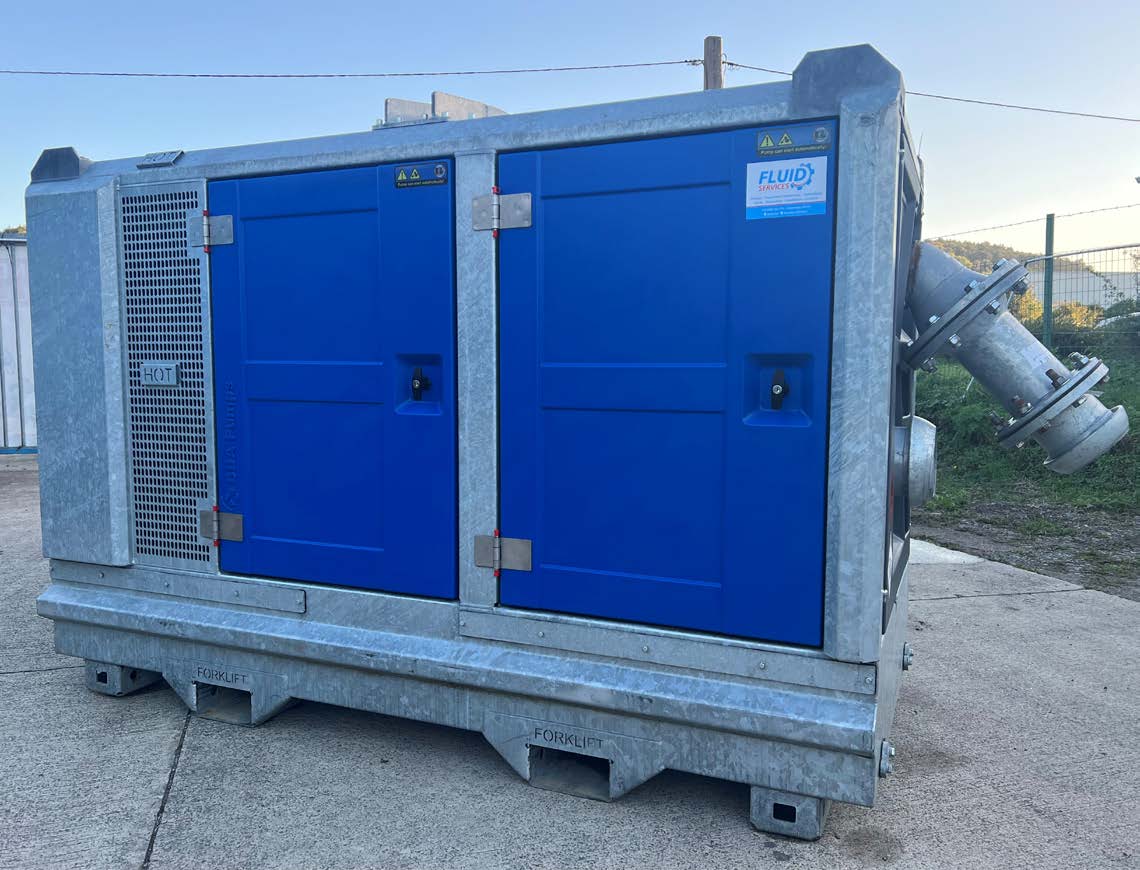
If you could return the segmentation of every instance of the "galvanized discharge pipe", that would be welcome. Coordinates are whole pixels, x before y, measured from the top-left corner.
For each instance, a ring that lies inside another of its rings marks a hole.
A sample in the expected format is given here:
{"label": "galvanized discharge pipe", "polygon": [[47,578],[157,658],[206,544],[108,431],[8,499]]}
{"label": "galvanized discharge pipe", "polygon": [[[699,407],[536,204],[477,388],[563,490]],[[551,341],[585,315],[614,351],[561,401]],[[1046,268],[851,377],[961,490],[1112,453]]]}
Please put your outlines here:
{"label": "galvanized discharge pipe", "polygon": [[956,358],[1012,415],[1007,421],[999,421],[998,439],[1005,446],[1021,446],[1032,438],[1049,454],[1045,466],[1064,475],[1081,469],[1112,448],[1128,431],[1128,416],[1122,405],[1109,410],[1089,391],[1108,376],[1108,367],[1097,359],[1074,354],[1069,357],[1076,367],[1071,370],[1040,343],[1008,310],[1009,294],[1023,292],[1029,287],[1028,271],[1015,260],[998,261],[991,276],[982,276],[935,247],[924,242],[916,246],[907,303],[918,324],[918,337],[909,343],[907,354],[911,364],[932,372],[937,354]]}

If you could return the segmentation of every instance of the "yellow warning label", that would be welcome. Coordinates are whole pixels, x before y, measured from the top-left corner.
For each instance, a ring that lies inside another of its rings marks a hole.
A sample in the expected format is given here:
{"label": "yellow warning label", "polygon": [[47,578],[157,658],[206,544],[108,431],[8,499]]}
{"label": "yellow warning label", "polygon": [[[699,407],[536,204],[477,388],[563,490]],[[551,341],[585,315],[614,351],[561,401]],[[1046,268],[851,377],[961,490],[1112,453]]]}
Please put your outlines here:
{"label": "yellow warning label", "polygon": [[784,132],[781,137],[778,143],[779,146],[786,146],[793,145],[794,141],[787,132]]}
{"label": "yellow warning label", "polygon": [[431,164],[407,165],[400,167],[395,167],[393,171],[393,178],[395,186],[400,189],[426,187],[448,184],[448,164],[441,162]]}
{"label": "yellow warning label", "polygon": [[759,144],[758,148],[770,148],[775,147],[775,143],[769,134],[765,133],[762,139]]}

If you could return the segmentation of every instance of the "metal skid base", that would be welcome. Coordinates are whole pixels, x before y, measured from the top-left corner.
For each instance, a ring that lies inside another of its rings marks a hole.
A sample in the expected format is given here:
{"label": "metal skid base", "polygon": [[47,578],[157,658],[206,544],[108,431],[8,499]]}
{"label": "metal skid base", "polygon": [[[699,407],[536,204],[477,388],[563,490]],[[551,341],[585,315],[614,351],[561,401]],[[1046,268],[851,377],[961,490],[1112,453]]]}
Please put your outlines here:
{"label": "metal skid base", "polygon": [[[831,800],[871,805],[880,770],[879,754],[892,714],[901,664],[905,605],[896,608],[883,647],[900,653],[857,672],[876,675],[858,692],[798,685],[770,667],[762,679],[627,661],[463,636],[457,604],[432,604],[453,613],[454,636],[436,637],[354,628],[218,601],[195,601],[131,589],[62,582],[57,578],[39,600],[40,613],[54,620],[56,649],[87,660],[88,687],[103,694],[123,695],[163,678],[195,714],[247,726],[259,724],[301,699],[479,731],[523,779],[538,787],[599,800],[614,800],[668,768],[752,785],[751,821],[760,830],[807,839],[819,837]],[[309,589],[313,602],[351,592]],[[137,576],[128,568],[107,578],[118,580]],[[285,597],[274,606],[292,610],[294,599]]]}
{"label": "metal skid base", "polygon": [[[527,733],[529,722],[520,730],[518,717],[491,716],[489,730],[485,719],[484,736],[532,786],[596,800],[609,801],[644,782],[662,769],[654,759],[638,768],[633,751],[612,759],[602,746],[617,735],[611,732],[602,737],[592,735],[589,730],[552,722],[547,725],[538,720],[533,734]],[[752,785],[750,803],[750,822],[759,830],[813,841],[822,835],[831,801]],[[255,725],[252,719],[252,692],[194,683],[193,705],[187,702],[199,717],[236,724]],[[160,673],[87,661],[88,688],[97,693],[122,696],[154,684],[163,677]],[[562,744],[565,750],[541,745],[544,738]]]}
{"label": "metal skid base", "polygon": [[762,831],[779,834],[800,839],[815,840],[822,836],[831,801],[819,798],[779,791],[759,786],[752,786],[750,801],[750,819],[753,826]]}
{"label": "metal skid base", "polygon": [[162,679],[162,675],[154,671],[144,670],[132,667],[88,660],[85,664],[85,676],[87,688],[96,693],[118,697],[124,696],[152,685]]}

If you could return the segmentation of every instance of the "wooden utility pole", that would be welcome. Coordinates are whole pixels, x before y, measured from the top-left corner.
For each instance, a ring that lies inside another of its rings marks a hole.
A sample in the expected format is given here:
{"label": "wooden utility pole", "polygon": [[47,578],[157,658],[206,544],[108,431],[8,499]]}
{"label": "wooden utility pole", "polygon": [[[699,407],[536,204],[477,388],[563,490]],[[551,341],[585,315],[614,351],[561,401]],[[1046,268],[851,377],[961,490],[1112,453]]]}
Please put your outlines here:
{"label": "wooden utility pole", "polygon": [[724,87],[724,75],[722,38],[718,36],[707,36],[704,41],[704,89],[719,89]]}

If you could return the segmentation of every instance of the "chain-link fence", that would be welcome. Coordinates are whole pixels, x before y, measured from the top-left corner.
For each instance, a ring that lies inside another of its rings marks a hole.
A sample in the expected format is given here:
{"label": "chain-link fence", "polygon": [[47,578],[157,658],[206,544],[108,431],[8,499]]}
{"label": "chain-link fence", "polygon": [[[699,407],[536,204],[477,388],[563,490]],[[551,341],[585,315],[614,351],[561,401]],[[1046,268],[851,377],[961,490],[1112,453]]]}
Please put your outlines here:
{"label": "chain-link fence", "polygon": [[1031,290],[1013,304],[1015,312],[1042,341],[1059,352],[1104,350],[1140,352],[1140,244],[1084,250],[1031,258],[1026,261],[1032,280]]}

